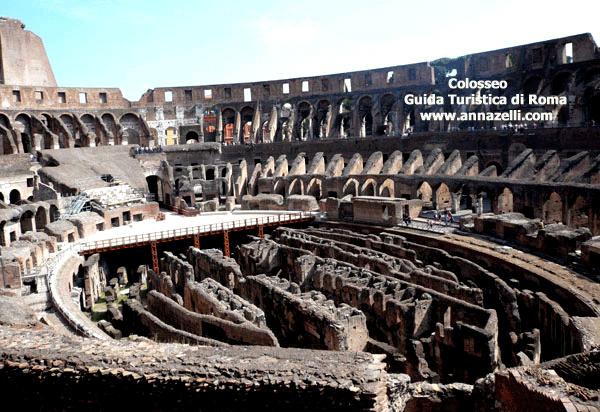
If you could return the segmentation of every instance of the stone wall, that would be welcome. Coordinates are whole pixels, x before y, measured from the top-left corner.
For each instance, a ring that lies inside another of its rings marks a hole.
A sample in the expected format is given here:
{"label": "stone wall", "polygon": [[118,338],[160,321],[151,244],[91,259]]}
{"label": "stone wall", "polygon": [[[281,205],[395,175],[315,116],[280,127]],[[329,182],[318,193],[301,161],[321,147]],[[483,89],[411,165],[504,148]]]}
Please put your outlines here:
{"label": "stone wall", "polygon": [[[261,239],[242,246],[239,252],[240,265],[245,276],[254,273],[277,273],[297,282],[303,291],[320,291],[337,305],[346,304],[362,311],[366,316],[371,340],[379,341],[378,346],[392,345],[391,351],[406,354],[409,360],[399,367],[415,379],[445,379],[449,375],[471,381],[493,369],[499,361],[497,342],[498,328],[496,312],[481,307],[483,295],[480,289],[459,285],[455,275],[431,266],[426,273],[409,260],[394,259],[375,250],[385,245],[378,237],[313,229],[297,230],[281,227],[273,240]],[[370,246],[357,253],[362,248],[340,240]],[[467,364],[471,365],[467,370],[462,367]],[[453,294],[464,299],[459,301]]]}
{"label": "stone wall", "polygon": [[[334,265],[321,263],[320,267],[316,268],[310,280],[311,287],[322,292],[337,303],[346,303],[363,311],[367,317],[369,330],[377,331],[375,337],[397,348],[400,353],[407,353],[422,359],[443,381],[450,375],[456,380],[471,382],[495,368],[499,361],[497,336],[498,332],[497,320],[495,311],[484,309],[419,286],[407,287],[356,267],[338,263]],[[423,371],[407,371],[413,377],[418,377]],[[418,365],[419,361],[410,364]]]}
{"label": "stone wall", "polygon": [[99,264],[100,254],[93,254],[86,259],[83,265],[83,289],[84,297],[82,300],[82,309],[89,309],[93,310],[95,303],[99,298],[104,289],[107,284],[107,280],[103,268],[101,268]]}
{"label": "stone wall", "polygon": [[217,346],[228,345],[225,343],[204,337],[174,327],[164,322],[158,317],[143,308],[142,304],[136,300],[125,300],[122,307],[123,321],[122,323],[124,335],[135,335],[146,336],[157,342],[169,343],[174,342],[196,345],[211,346]]}
{"label": "stone wall", "polygon": [[115,404],[124,409],[169,410],[239,410],[338,411],[388,411],[388,404],[385,365],[377,355],[349,352],[312,352],[319,358],[307,357],[304,350],[267,347],[217,348],[172,344],[158,345],[145,339],[135,339],[124,342],[114,342],[109,345],[92,340],[55,335],[47,331],[15,330],[0,326],[0,379],[7,384],[0,386],[0,395],[5,398],[12,396],[19,399],[22,408],[34,410],[61,409],[89,409],[91,405],[100,410],[114,409]]}
{"label": "stone wall", "polygon": [[250,276],[243,274],[237,263],[232,259],[223,257],[221,252],[216,250],[207,251],[191,248],[188,251],[188,256],[198,279],[209,277],[223,284],[232,285],[231,289],[262,310],[265,314],[267,322],[277,335],[278,339],[283,346],[293,346],[337,350],[362,350],[366,343],[367,333],[363,315],[346,307],[333,307],[320,296],[300,295],[297,287],[281,278],[268,278],[264,276]]}
{"label": "stone wall", "polygon": [[[356,235],[353,240],[340,234],[333,234],[322,231],[311,231],[318,233],[318,237],[309,235],[311,230],[298,232],[288,228],[281,228],[278,232],[278,240],[280,244],[309,251],[316,256],[324,258],[330,258],[354,264],[359,267],[371,270],[377,273],[397,279],[400,283],[421,285],[471,303],[482,304],[482,293],[480,289],[467,287],[459,284],[456,278],[445,278],[446,274],[438,269],[430,266],[422,269],[417,268],[411,261],[400,257],[395,258],[386,253],[373,250],[381,241],[371,239],[368,247],[354,246],[343,241],[356,241]],[[333,243],[326,240],[330,236],[337,241]]]}
{"label": "stone wall", "polygon": [[220,250],[214,249],[203,250],[195,248],[188,248],[187,259],[193,268],[195,279],[199,281],[206,278],[212,278],[224,286],[234,291],[239,294],[240,287],[238,283],[243,282],[243,277],[238,264],[234,259],[224,256]]}
{"label": "stone wall", "polygon": [[[166,251],[161,259],[162,272],[158,275],[149,270],[149,289],[155,289],[150,291],[148,303],[148,310],[170,325],[196,335],[234,344],[245,344],[278,346],[277,338],[264,323],[264,313],[249,303],[236,296],[226,287],[210,283],[212,279],[208,277],[201,282],[193,280],[207,274],[199,274],[199,268]],[[194,263],[199,261],[206,264],[212,260],[212,267],[218,267],[220,262],[232,263],[214,250],[206,252],[190,247],[189,254],[196,257]],[[223,308],[225,302],[231,309]],[[206,286],[212,284],[212,289]],[[225,274],[224,279],[229,279]]]}
{"label": "stone wall", "polygon": [[252,322],[255,326],[266,328],[265,316],[262,310],[236,295],[229,289],[223,286],[216,281],[210,278],[206,278],[200,282],[190,281],[186,282],[184,293],[184,306],[188,309],[196,313],[209,314],[235,323]]}
{"label": "stone wall", "polygon": [[332,301],[327,301],[324,295],[315,292],[301,293],[297,286],[281,278],[260,275],[245,277],[245,289],[242,295],[265,312],[268,324],[276,331],[282,346],[289,346],[342,351],[359,351],[364,350],[368,336],[365,316],[358,310],[344,304],[334,305]]}
{"label": "stone wall", "polygon": [[0,84],[44,86],[56,87],[57,84],[41,38],[28,30],[25,30],[25,24],[17,19],[2,17],[0,20],[0,60],[2,63],[2,74],[0,78]]}
{"label": "stone wall", "polygon": [[278,346],[277,340],[271,331],[265,328],[260,328],[249,322],[236,323],[229,320],[219,318],[215,316],[196,313],[188,310],[174,301],[155,291],[150,291],[148,295],[147,305],[148,311],[160,319],[167,324],[175,328],[192,334],[198,336],[225,343],[239,345],[253,345]]}

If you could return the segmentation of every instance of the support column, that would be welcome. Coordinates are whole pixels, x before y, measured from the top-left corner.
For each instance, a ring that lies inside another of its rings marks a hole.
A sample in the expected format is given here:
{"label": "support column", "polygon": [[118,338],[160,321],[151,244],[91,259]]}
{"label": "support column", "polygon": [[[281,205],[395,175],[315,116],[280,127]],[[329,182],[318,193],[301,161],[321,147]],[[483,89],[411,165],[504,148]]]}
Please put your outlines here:
{"label": "support column", "polygon": [[224,143],[223,131],[223,127],[222,114],[220,107],[216,112],[216,142],[223,143]]}
{"label": "support column", "polygon": [[224,233],[224,254],[226,257],[230,257],[230,250],[229,239],[229,235],[227,230],[224,230],[223,235]]}
{"label": "support column", "polygon": [[158,252],[157,254],[157,243],[155,242],[151,242],[151,247],[152,259],[153,269],[156,275],[159,275]]}
{"label": "support column", "polygon": [[200,239],[199,235],[195,235],[194,238],[194,247],[198,249],[200,249]]}
{"label": "support column", "polygon": [[235,144],[239,144],[244,143],[240,141],[241,137],[241,115],[240,113],[237,109],[235,112],[235,119],[234,130],[233,143]]}
{"label": "support column", "polygon": [[461,192],[457,193],[451,192],[451,211],[454,215],[455,214],[459,211],[460,211],[460,206]]}
{"label": "support column", "polygon": [[263,238],[264,236],[264,227],[261,225],[259,225],[258,228],[258,237]]}

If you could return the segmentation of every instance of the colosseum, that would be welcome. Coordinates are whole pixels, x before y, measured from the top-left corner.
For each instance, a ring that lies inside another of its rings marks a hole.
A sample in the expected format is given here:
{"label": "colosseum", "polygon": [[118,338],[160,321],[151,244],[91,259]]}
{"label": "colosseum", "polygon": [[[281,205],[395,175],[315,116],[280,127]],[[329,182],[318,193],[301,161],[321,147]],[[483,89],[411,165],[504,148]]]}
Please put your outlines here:
{"label": "colosseum", "polygon": [[236,411],[246,410],[475,411],[600,411],[600,50],[589,33],[434,61],[353,72],[258,82],[151,88],[136,101],[126,100],[119,89],[58,87],[42,41],[19,20],[4,17],[0,19],[0,266],[0,394],[28,410],[106,409]]}

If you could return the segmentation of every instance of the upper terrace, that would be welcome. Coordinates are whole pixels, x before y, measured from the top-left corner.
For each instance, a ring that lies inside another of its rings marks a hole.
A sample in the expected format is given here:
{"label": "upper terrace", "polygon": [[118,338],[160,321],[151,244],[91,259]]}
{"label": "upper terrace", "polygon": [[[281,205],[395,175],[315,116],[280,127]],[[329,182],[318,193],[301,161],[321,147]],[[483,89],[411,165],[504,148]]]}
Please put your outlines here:
{"label": "upper terrace", "polygon": [[12,85],[5,81],[0,84],[0,105],[4,110],[25,109],[33,110],[56,109],[95,109],[108,108],[119,109],[177,105],[186,106],[197,104],[208,106],[216,104],[273,100],[289,100],[311,96],[339,94],[377,90],[392,90],[400,88],[417,88],[421,86],[441,86],[446,76],[456,70],[455,75],[460,78],[468,76],[482,78],[518,75],[519,71],[541,69],[548,65],[575,64],[596,59],[600,56],[597,45],[589,32],[572,36],[452,58],[441,58],[434,61],[318,76],[238,83],[153,88],[144,93],[137,102],[131,102],[123,97],[119,88],[88,88],[56,87],[52,85],[32,86],[22,82]]}

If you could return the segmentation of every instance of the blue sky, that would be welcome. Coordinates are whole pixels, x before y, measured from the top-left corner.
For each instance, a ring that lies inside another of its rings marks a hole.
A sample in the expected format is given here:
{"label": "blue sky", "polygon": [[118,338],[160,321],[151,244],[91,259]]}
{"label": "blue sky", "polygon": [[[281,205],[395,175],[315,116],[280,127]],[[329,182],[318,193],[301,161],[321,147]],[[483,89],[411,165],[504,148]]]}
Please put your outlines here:
{"label": "blue sky", "polygon": [[479,1],[398,1],[362,0],[247,1],[217,0],[211,2],[182,0],[4,0],[5,5],[0,6],[0,15],[21,19],[29,30],[42,37],[59,86],[70,87],[119,87],[128,100],[137,101],[148,88],[247,82],[328,74],[428,61],[443,57],[451,57],[588,32],[600,41],[598,10],[592,10],[590,1],[548,2],[500,1],[486,3]]}

